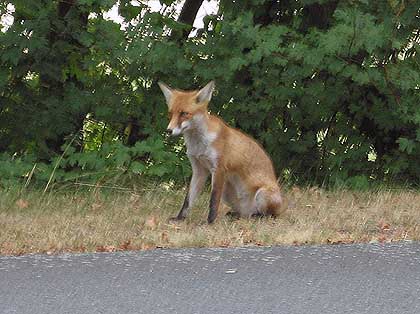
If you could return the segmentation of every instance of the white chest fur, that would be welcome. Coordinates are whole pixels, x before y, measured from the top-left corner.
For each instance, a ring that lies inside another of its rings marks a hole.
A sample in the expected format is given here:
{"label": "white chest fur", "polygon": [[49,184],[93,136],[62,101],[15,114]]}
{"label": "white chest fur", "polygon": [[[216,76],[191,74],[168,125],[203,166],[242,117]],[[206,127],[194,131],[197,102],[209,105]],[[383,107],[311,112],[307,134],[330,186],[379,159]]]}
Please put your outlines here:
{"label": "white chest fur", "polygon": [[196,159],[200,164],[206,168],[211,172],[215,171],[217,164],[217,151],[213,148],[212,144],[217,137],[217,133],[213,132],[209,132],[206,125],[202,121],[203,117],[198,116],[198,117],[193,118],[194,127],[184,133],[184,137],[186,144],[188,157]]}

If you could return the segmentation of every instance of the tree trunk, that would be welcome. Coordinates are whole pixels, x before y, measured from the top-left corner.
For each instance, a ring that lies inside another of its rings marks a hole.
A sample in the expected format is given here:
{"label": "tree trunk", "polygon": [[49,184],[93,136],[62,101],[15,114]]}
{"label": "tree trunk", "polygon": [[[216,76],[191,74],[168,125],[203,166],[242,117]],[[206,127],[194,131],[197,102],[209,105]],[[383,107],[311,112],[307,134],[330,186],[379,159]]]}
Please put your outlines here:
{"label": "tree trunk", "polygon": [[184,29],[181,31],[177,31],[173,30],[171,34],[171,39],[179,40],[183,40],[187,39],[192,29],[192,27],[199,9],[201,6],[204,0],[186,0],[182,8],[181,12],[177,21],[181,23],[189,25],[189,27]]}

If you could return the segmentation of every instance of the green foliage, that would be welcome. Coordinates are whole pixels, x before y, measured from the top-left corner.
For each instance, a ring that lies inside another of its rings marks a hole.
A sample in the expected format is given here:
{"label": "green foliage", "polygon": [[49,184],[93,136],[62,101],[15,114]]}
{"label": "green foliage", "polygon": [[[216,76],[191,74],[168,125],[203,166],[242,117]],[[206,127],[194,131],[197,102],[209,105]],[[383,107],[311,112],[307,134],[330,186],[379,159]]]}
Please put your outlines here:
{"label": "green foliage", "polygon": [[5,153],[0,155],[0,187],[7,187],[20,185],[23,186],[28,177],[31,170],[34,165],[34,160],[25,156],[23,157],[15,157]]}
{"label": "green foliage", "polygon": [[[185,26],[175,21],[172,0],[160,2],[171,7],[160,12],[152,12],[145,1],[138,6],[129,1],[120,1],[119,12],[124,20],[124,27],[105,19],[103,14],[116,4],[117,0],[90,0],[77,2],[9,0],[15,7],[13,26],[0,34],[0,122],[1,182],[20,180],[38,163],[32,180],[47,181],[57,160],[74,134],[80,134],[66,153],[54,175],[56,182],[76,180],[81,177],[96,180],[113,171],[163,180],[171,178],[183,182],[189,170],[185,154],[178,143],[166,142],[162,135],[167,123],[165,103],[155,82],[162,80],[175,87],[189,89],[202,86],[210,80],[217,80],[217,93],[212,101],[211,111],[258,139],[271,155],[278,173],[287,174],[287,179],[299,183],[307,182],[330,185],[345,185],[362,189],[376,181],[398,181],[420,184],[420,61],[419,8],[417,1],[338,1],[326,0],[276,1],[252,0],[236,1],[220,0],[219,14],[204,17],[204,27],[182,41],[170,36],[169,30],[184,30]],[[0,14],[4,14],[7,4],[0,6]]]}
{"label": "green foliage", "polygon": [[105,143],[100,150],[78,152],[72,147],[65,151],[64,155],[53,158],[50,163],[36,162],[35,156],[12,157],[6,154],[0,155],[0,187],[24,186],[32,181],[44,187],[51,177],[52,183],[82,182],[87,183],[108,182],[123,176],[130,178],[140,176],[147,180],[151,180],[161,182],[190,175],[190,170],[185,160],[179,158],[175,152],[168,148],[161,137],[152,137],[144,141],[136,143],[134,147],[128,147],[119,142]]}

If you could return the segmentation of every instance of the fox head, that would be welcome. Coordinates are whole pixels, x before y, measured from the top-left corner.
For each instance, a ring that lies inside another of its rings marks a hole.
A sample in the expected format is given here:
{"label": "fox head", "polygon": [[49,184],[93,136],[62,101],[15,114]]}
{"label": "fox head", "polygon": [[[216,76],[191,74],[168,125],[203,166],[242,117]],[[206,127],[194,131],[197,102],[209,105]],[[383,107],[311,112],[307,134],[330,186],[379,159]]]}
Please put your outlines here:
{"label": "fox head", "polygon": [[169,117],[170,121],[167,128],[168,133],[173,136],[177,136],[189,130],[195,129],[198,125],[200,121],[207,113],[207,108],[212,96],[213,91],[215,86],[214,81],[210,81],[206,86],[199,90],[193,91],[185,91],[174,89],[172,89],[162,82],[158,83],[165,97],[168,107]]}

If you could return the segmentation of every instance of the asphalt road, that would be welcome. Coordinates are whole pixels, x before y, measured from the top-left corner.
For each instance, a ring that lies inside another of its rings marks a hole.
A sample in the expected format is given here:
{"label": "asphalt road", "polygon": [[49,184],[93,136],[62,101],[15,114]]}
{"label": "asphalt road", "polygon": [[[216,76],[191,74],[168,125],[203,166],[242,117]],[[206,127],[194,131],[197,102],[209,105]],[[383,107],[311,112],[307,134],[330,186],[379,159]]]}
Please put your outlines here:
{"label": "asphalt road", "polygon": [[420,244],[412,243],[383,245],[361,245],[216,249],[158,250],[157,251],[47,256],[38,255],[15,257],[0,257],[0,313],[36,314],[143,313],[304,313],[374,313],[420,313]]}

